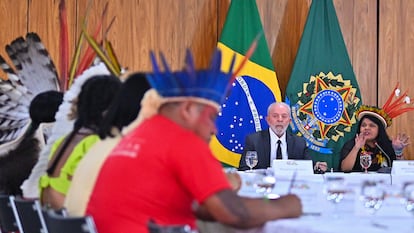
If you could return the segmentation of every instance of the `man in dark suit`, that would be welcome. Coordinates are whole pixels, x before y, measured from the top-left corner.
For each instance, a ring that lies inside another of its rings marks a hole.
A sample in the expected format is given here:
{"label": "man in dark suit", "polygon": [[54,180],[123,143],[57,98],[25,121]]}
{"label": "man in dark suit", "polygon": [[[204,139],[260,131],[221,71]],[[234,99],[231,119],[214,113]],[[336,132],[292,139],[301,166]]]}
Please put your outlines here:
{"label": "man in dark suit", "polygon": [[[266,118],[269,128],[265,130],[263,130],[247,135],[242,156],[240,161],[239,170],[246,170],[250,168],[246,165],[245,156],[247,151],[257,151],[258,157],[258,163],[253,169],[265,169],[271,166],[271,160],[276,159],[310,160],[311,159],[306,146],[306,141],[301,137],[292,134],[286,131],[291,120],[290,110],[290,106],[283,102],[274,102],[268,108],[268,112]],[[319,162],[323,166],[323,162]]]}

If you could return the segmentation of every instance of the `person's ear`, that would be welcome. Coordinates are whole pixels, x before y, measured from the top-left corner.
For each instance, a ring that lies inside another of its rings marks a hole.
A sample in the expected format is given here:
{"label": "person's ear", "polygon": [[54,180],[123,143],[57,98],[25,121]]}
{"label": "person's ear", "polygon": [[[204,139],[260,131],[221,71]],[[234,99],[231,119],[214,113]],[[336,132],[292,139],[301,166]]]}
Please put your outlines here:
{"label": "person's ear", "polygon": [[181,103],[180,110],[182,116],[185,121],[189,122],[194,120],[197,113],[197,105],[191,101],[185,101]]}

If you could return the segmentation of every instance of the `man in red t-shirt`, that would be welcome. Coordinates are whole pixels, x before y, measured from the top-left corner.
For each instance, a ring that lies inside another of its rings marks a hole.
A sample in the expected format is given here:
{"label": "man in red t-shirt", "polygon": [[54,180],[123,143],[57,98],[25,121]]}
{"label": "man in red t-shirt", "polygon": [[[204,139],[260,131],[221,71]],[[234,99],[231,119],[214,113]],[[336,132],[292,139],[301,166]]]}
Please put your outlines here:
{"label": "man in red t-shirt", "polygon": [[[154,63],[154,73],[146,77],[154,90],[150,90],[144,98],[140,114],[145,120],[135,129],[124,137],[111,153],[103,165],[88,204],[87,213],[93,216],[99,233],[138,232],[148,232],[147,224],[150,219],[161,225],[189,225],[195,230],[195,218],[215,220],[234,227],[245,228],[259,226],[269,220],[298,216],[302,213],[299,199],[294,195],[288,195],[275,200],[268,200],[239,197],[232,189],[219,162],[212,154],[208,145],[211,136],[216,133],[215,120],[228,86],[233,80],[233,74],[221,72],[219,64],[213,64],[210,70],[195,71],[189,56],[185,71],[171,73],[167,71],[162,73],[158,70],[158,65]],[[216,57],[213,61],[221,62],[220,57]],[[221,56],[219,51],[215,56]]]}

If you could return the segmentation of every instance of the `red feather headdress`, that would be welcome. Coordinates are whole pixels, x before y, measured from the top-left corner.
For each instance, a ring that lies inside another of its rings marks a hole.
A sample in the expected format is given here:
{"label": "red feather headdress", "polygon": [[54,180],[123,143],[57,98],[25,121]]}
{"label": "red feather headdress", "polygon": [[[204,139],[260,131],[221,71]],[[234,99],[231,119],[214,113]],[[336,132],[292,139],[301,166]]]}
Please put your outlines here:
{"label": "red feather headdress", "polygon": [[404,113],[414,110],[414,107],[410,106],[411,102],[410,98],[408,95],[408,91],[405,91],[401,96],[401,91],[398,87],[399,84],[397,83],[393,91],[382,108],[380,108],[373,106],[362,105],[357,112],[358,120],[360,120],[363,116],[367,115],[371,115],[379,119],[383,124],[385,128],[389,127],[392,123],[392,119]]}

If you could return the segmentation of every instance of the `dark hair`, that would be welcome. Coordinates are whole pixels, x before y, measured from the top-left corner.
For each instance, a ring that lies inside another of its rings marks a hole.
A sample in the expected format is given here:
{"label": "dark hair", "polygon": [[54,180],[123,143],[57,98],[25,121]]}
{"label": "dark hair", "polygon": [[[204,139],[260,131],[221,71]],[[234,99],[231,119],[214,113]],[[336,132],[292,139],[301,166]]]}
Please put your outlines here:
{"label": "dark hair", "polygon": [[103,118],[103,113],[109,106],[114,97],[117,93],[121,85],[121,81],[117,77],[110,75],[96,75],[89,79],[83,84],[77,100],[77,117],[74,124],[74,129],[76,130],[82,127],[85,127],[91,129],[96,133]]}
{"label": "dark hair", "polygon": [[31,131],[34,133],[41,123],[55,122],[55,115],[59,107],[63,100],[63,93],[55,90],[51,90],[40,93],[33,98],[30,104],[29,109],[29,114],[32,122],[31,125]]}
{"label": "dark hair", "polygon": [[57,153],[51,165],[47,170],[47,174],[51,175],[55,169],[61,157],[73,138],[80,128],[84,127],[92,130],[96,133],[103,117],[104,112],[107,108],[115,95],[120,88],[121,82],[116,76],[110,75],[95,75],[87,80],[83,85],[77,99],[77,117],[74,124],[74,128],[72,131],[64,141],[62,146]]}
{"label": "dark hair", "polygon": [[360,134],[360,129],[362,121],[366,118],[370,120],[375,123],[378,127],[378,134],[375,140],[387,154],[389,156],[393,158],[395,158],[395,153],[392,146],[392,142],[389,137],[387,133],[383,124],[378,118],[371,115],[365,115],[359,120],[357,130],[357,134]]}
{"label": "dark hair", "polygon": [[109,107],[107,112],[102,122],[101,126],[99,130],[99,135],[102,140],[108,136],[113,137],[111,130],[115,126],[120,132],[123,127],[128,125],[134,120],[135,120],[140,110],[140,103],[145,93],[150,87],[150,86],[146,78],[145,73],[134,73],[129,76],[123,83],[118,93]]}

